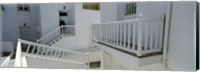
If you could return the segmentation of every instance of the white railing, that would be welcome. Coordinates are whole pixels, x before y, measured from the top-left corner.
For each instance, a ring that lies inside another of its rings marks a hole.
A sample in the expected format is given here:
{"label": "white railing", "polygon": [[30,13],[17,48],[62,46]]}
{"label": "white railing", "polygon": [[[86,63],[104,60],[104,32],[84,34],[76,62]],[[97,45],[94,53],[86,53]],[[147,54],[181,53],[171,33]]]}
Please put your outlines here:
{"label": "white railing", "polygon": [[74,31],[75,28],[74,25],[69,25],[67,26],[61,26],[56,29],[52,31],[46,35],[37,40],[36,42],[42,44],[48,44],[55,40],[55,39],[59,37],[63,34],[74,34],[75,29]]}
{"label": "white railing", "polygon": [[40,44],[27,41],[19,39],[18,40],[17,50],[16,54],[15,67],[22,67],[23,63],[22,61],[22,57],[28,56],[40,58],[53,60],[58,61],[69,62],[78,63],[85,64],[89,64],[89,57],[88,53],[81,53],[76,51],[68,50],[56,47],[44,45]]}
{"label": "white railing", "polygon": [[162,47],[163,29],[163,20],[143,20],[136,19],[132,20],[128,20],[111,22],[95,24],[92,24],[92,35],[93,41],[94,41],[106,44],[117,48],[137,54],[137,56],[142,56],[149,53],[160,52],[161,52]]}

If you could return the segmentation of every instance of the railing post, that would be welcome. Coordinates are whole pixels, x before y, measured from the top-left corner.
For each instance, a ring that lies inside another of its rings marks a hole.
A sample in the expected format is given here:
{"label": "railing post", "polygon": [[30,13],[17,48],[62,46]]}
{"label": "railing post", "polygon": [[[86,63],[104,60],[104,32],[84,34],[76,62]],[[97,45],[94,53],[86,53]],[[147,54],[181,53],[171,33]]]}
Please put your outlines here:
{"label": "railing post", "polygon": [[141,56],[142,43],[142,33],[141,29],[142,31],[141,26],[141,22],[139,22],[138,27],[138,40],[137,51],[137,55],[140,56]]}
{"label": "railing post", "polygon": [[22,57],[21,50],[21,42],[19,38],[18,40],[17,49],[15,61],[15,67],[22,67],[22,58],[21,55]]}

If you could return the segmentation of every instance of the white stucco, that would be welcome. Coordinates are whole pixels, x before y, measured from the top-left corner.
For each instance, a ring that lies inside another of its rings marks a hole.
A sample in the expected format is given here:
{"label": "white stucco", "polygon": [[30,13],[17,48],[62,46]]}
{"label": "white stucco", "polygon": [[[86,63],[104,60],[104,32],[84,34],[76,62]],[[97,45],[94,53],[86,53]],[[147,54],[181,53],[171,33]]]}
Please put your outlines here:
{"label": "white stucco", "polygon": [[166,13],[166,9],[167,3],[165,2],[136,2],[136,14],[126,16],[124,15],[125,13],[125,4],[127,3],[100,3],[101,7],[101,22],[115,21],[120,20],[125,20],[137,18],[139,14],[142,14],[142,18],[149,19],[158,19],[163,18]]}
{"label": "white stucco", "polygon": [[[0,38],[0,56],[1,58],[2,46],[2,10],[0,10],[0,35],[1,33]],[[0,58],[0,62],[2,62],[1,60]],[[0,64],[1,64],[2,63],[0,63]]]}
{"label": "white stucco", "polygon": [[[19,38],[19,28],[17,22],[17,11],[16,4],[6,4],[4,5],[5,9],[6,10],[2,11],[2,37],[3,35],[2,39],[3,41],[12,42],[14,45],[15,47],[17,43],[17,38]],[[8,49],[10,50],[14,49],[12,48]]]}
{"label": "white stucco", "polygon": [[66,6],[66,9],[65,10],[69,10],[70,12],[69,11],[70,18],[70,22],[68,23],[74,24],[74,16],[73,18],[74,14],[74,9],[72,9],[73,7],[74,6],[70,3],[60,4],[53,3],[50,3],[46,4],[40,4],[40,17],[41,37],[44,36],[49,33],[55,29],[59,27],[59,10],[64,10],[63,8],[63,6]]}
{"label": "white stucco", "polygon": [[77,45],[76,43],[77,48],[89,48],[89,46],[91,42],[90,29],[91,29],[90,27],[92,23],[99,23],[100,21],[100,13],[99,11],[91,10],[82,9],[82,3],[76,3],[75,6],[75,22],[76,32],[75,30],[76,34],[76,41]]}
{"label": "white stucco", "polygon": [[196,66],[196,41],[195,37],[196,29],[196,18],[195,2],[174,2],[172,6],[172,12],[171,23],[170,34],[169,41],[168,56],[168,60],[167,65],[168,63],[168,68],[172,70],[195,70]]}

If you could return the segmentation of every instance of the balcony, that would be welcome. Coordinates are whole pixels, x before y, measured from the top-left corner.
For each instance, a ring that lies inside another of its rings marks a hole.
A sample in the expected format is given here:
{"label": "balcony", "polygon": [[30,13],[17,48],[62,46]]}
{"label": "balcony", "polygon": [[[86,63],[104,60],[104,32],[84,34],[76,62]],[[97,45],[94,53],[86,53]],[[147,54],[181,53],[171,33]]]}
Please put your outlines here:
{"label": "balcony", "polygon": [[139,57],[151,54],[160,53],[161,53],[163,40],[164,29],[164,25],[163,20],[159,19],[154,20],[136,19],[132,20],[127,20],[111,22],[101,23],[96,24],[92,24],[92,39],[93,41],[98,43],[116,48],[118,50],[125,51],[125,52],[134,54]]}

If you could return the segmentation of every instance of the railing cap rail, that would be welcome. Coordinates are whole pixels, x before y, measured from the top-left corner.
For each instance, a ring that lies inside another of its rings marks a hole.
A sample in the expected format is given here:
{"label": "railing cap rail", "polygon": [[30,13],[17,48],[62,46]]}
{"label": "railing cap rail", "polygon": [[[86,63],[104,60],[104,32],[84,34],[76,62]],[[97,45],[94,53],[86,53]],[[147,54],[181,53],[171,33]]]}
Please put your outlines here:
{"label": "railing cap rail", "polygon": [[17,40],[21,42],[21,43],[25,43],[39,46],[43,47],[48,48],[59,50],[66,51],[79,54],[88,55],[86,53],[76,52],[78,51],[69,50],[57,47],[44,45],[36,43],[35,43],[28,41],[20,39]]}
{"label": "railing cap rail", "polygon": [[163,21],[163,19],[162,18],[156,19],[140,19],[136,18],[138,19],[132,19],[119,21],[113,21],[109,22],[97,23],[93,23],[94,25],[97,24],[109,24],[122,23],[130,22],[143,21],[147,22],[151,21],[149,22],[154,21]]}

